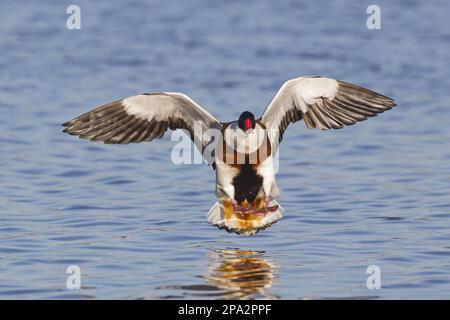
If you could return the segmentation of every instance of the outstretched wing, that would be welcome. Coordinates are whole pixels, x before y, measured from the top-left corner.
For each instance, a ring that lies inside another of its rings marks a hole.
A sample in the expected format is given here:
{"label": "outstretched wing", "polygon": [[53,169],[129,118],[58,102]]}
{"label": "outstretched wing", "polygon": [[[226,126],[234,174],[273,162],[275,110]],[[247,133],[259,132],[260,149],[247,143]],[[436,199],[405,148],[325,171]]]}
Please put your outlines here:
{"label": "outstretched wing", "polygon": [[62,125],[66,127],[64,132],[86,139],[112,144],[123,144],[150,141],[156,138],[161,138],[167,130],[184,129],[188,131],[192,139],[201,152],[212,141],[205,130],[212,128],[220,128],[220,122],[204,109],[187,96],[181,93],[174,93],[166,92],[160,93],[142,94],[115,101],[96,108]]}
{"label": "outstretched wing", "polygon": [[266,125],[273,142],[278,146],[288,125],[303,119],[308,128],[329,129],[338,129],[347,125],[351,125],[359,121],[363,121],[368,118],[390,109],[396,105],[392,99],[375,92],[353,84],[337,80],[315,76],[317,77],[302,77],[286,81],[266,108],[260,120]]}

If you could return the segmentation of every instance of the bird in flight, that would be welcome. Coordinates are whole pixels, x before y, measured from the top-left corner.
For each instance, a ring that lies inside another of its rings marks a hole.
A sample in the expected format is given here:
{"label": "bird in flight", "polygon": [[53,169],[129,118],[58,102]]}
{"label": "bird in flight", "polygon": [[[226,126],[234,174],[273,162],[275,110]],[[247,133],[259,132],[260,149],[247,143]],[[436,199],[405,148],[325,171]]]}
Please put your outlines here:
{"label": "bird in flight", "polygon": [[150,93],[133,96],[112,102],[96,108],[63,124],[65,132],[82,138],[109,144],[124,144],[151,141],[156,138],[161,138],[167,130],[184,129],[205,159],[216,172],[216,196],[218,200],[208,213],[208,221],[219,228],[240,234],[252,235],[280,220],[283,215],[283,208],[274,200],[279,194],[275,178],[274,157],[285,131],[290,124],[303,120],[308,129],[339,129],[374,116],[392,108],[396,105],[393,99],[357,85],[338,80],[316,76],[307,76],[285,81],[259,118],[249,111],[243,111],[238,120],[230,122],[221,122],[185,94],[173,92]]}

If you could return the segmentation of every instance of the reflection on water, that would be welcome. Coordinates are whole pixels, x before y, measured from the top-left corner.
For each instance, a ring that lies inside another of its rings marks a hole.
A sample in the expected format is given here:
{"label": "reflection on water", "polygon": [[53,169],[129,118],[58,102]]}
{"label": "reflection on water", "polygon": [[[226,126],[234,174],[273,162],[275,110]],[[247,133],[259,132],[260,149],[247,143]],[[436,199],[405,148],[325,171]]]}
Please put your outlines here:
{"label": "reflection on water", "polygon": [[276,277],[277,266],[275,262],[264,258],[264,252],[256,251],[233,249],[226,249],[224,250],[212,250],[208,252],[209,263],[207,271],[204,276],[205,280],[211,285],[224,290],[226,292],[223,298],[232,299],[273,299],[277,297],[268,292]]}
{"label": "reflection on water", "polygon": [[258,251],[234,249],[210,249],[206,255],[208,264],[203,277],[207,284],[197,284],[159,287],[158,289],[183,291],[183,295],[165,296],[159,298],[181,298],[185,296],[192,297],[226,299],[277,299],[279,297],[269,292],[277,276],[278,266],[276,262],[272,261],[265,257],[264,251]]}

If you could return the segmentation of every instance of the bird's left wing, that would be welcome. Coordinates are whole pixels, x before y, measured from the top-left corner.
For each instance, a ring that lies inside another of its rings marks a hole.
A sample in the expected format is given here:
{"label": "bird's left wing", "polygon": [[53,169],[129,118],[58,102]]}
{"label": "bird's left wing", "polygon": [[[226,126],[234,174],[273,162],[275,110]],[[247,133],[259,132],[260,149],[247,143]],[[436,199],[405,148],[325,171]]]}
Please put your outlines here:
{"label": "bird's left wing", "polygon": [[222,125],[216,118],[187,96],[181,93],[164,92],[138,95],[115,101],[97,108],[63,124],[66,128],[64,132],[86,139],[112,144],[123,144],[150,141],[156,138],[161,138],[168,129],[186,129],[189,133],[191,138],[201,153],[211,140],[206,131],[212,128],[219,129]]}
{"label": "bird's left wing", "polygon": [[266,108],[260,120],[267,126],[272,143],[278,146],[288,125],[303,119],[308,128],[329,129],[338,129],[376,115],[395,106],[394,101],[390,98],[365,88],[342,81],[314,76],[316,77],[302,77],[286,81]]}

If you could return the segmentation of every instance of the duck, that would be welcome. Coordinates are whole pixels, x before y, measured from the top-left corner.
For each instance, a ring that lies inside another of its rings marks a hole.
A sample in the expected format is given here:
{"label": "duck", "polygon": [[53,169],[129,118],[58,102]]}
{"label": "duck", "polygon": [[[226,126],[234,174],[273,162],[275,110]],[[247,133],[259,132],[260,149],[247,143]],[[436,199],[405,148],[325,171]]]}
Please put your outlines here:
{"label": "duck", "polygon": [[302,120],[308,129],[330,130],[343,128],[377,115],[397,105],[393,99],[358,85],[343,81],[319,76],[304,76],[285,81],[264,110],[261,116],[257,118],[251,111],[243,110],[238,119],[230,122],[221,122],[199,104],[183,93],[175,92],[164,92],[146,93],[117,100],[95,108],[63,124],[65,133],[93,141],[108,144],[122,144],[146,142],[162,138],[168,130],[183,129],[201,153],[206,163],[210,165],[215,172],[216,180],[215,194],[218,200],[207,214],[208,222],[222,229],[240,234],[252,235],[280,220],[283,216],[284,210],[275,200],[280,194],[275,177],[274,158],[288,126]]}

